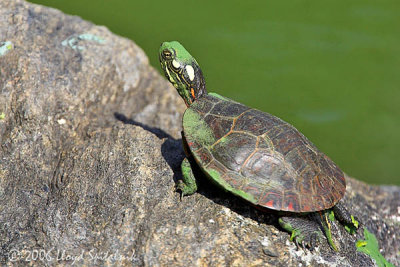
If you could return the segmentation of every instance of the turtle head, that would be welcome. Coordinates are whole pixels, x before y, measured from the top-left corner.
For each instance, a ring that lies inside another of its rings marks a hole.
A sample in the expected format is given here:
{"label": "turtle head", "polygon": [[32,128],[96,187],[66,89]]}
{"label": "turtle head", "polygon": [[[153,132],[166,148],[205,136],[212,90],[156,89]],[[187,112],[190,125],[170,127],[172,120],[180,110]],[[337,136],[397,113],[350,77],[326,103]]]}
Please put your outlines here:
{"label": "turtle head", "polygon": [[189,106],[198,98],[207,94],[205,86],[205,81],[201,70],[197,62],[179,42],[175,41],[161,43],[159,51],[159,58],[162,70],[167,78],[175,87],[180,95],[184,100],[187,106]]}

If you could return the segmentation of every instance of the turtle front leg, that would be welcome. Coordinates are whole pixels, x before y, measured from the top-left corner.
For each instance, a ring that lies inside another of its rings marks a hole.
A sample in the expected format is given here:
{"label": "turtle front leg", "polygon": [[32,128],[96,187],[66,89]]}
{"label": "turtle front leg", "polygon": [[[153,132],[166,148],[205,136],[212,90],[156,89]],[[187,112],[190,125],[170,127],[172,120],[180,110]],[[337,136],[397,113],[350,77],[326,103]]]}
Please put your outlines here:
{"label": "turtle front leg", "polygon": [[183,179],[178,181],[177,189],[181,191],[181,197],[186,195],[190,195],[196,192],[197,190],[197,184],[193,171],[191,164],[188,158],[186,156],[183,161],[181,165],[182,175],[183,173]]}

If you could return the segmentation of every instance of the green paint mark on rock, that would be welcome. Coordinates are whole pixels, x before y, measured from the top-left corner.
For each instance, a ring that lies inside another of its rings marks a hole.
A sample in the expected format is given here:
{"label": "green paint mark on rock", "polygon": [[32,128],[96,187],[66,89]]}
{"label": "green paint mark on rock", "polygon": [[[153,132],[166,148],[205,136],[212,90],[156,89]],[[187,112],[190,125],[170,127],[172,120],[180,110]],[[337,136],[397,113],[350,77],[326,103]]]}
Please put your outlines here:
{"label": "green paint mark on rock", "polygon": [[85,47],[80,45],[77,45],[82,41],[93,41],[98,43],[101,44],[105,43],[105,40],[95,35],[87,33],[86,33],[76,36],[74,35],[69,37],[63,41],[62,42],[61,44],[64,46],[68,46],[77,51],[77,50],[81,51],[85,49]]}
{"label": "green paint mark on rock", "polygon": [[4,41],[6,42],[0,42],[0,56],[2,56],[6,55],[9,51],[13,49],[13,43],[9,41]]}
{"label": "green paint mark on rock", "polygon": [[95,35],[90,34],[86,33],[84,34],[82,34],[78,36],[78,39],[81,40],[85,40],[94,41],[101,44],[105,43],[105,40]]}
{"label": "green paint mark on rock", "polygon": [[379,251],[379,246],[376,237],[365,228],[364,229],[364,236],[365,240],[359,240],[356,242],[356,246],[357,250],[366,254],[376,261],[376,264],[380,267],[394,267],[394,265],[388,262]]}

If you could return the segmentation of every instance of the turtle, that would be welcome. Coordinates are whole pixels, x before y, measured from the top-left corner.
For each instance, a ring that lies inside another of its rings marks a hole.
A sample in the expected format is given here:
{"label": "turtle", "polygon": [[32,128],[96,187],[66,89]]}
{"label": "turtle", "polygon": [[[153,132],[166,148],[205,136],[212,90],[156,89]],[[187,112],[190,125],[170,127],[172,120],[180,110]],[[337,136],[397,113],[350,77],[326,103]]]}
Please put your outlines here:
{"label": "turtle", "polygon": [[329,220],[334,216],[345,225],[357,228],[358,222],[346,209],[340,201],[346,192],[346,183],[344,174],[340,168],[292,125],[275,116],[247,106],[215,93],[208,92],[202,70],[193,56],[178,41],[162,42],[159,51],[159,59],[162,70],[167,78],[177,90],[187,106],[182,119],[182,138],[185,155],[181,165],[182,179],[178,181],[177,188],[183,197],[197,192],[198,182],[193,169],[198,168],[218,186],[253,205],[262,209],[279,211],[279,225],[291,234],[291,240],[302,247],[306,247],[311,250],[319,244],[324,233],[330,246],[335,250],[338,250],[332,238]]}

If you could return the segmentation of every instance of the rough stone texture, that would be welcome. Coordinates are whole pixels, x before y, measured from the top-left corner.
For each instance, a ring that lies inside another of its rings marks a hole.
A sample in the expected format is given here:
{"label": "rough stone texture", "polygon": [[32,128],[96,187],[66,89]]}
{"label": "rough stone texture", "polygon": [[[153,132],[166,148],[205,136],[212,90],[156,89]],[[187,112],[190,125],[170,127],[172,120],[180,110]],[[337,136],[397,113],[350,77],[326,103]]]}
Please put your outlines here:
{"label": "rough stone texture", "polygon": [[[58,11],[17,0],[1,0],[0,5],[0,42],[11,41],[14,47],[0,56],[0,259],[1,265],[69,265],[73,263],[99,266],[104,265],[167,266],[309,266],[374,266],[369,257],[355,251],[354,242],[361,237],[362,230],[355,236],[349,236],[342,227],[334,224],[334,237],[341,253],[335,253],[324,243],[313,252],[296,248],[294,244],[288,241],[289,235],[278,227],[276,214],[258,211],[240,200],[217,189],[203,178],[199,193],[181,200],[174,190],[176,179],[180,177],[179,165],[183,155],[180,137],[181,117],[185,107],[175,90],[149,65],[145,53],[131,41],[111,34],[105,27],[96,26],[77,17],[67,16]],[[344,203],[378,238],[384,256],[395,265],[400,266],[400,187],[370,186],[349,178]]]}

